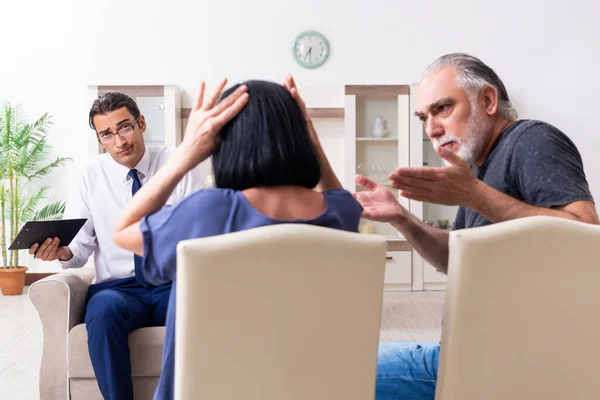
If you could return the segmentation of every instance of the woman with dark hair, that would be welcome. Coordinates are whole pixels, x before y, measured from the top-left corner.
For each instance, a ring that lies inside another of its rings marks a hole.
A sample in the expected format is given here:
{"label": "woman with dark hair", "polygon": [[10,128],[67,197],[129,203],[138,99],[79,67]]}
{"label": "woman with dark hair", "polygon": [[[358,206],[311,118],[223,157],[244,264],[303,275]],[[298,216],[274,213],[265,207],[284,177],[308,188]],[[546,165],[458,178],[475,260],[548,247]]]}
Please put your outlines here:
{"label": "woman with dark hair", "polygon": [[[335,175],[324,153],[304,104],[299,95],[292,77],[288,76],[283,85],[261,81],[250,81],[229,89],[220,97],[227,80],[222,81],[207,102],[203,100],[204,82],[190,117],[183,142],[177,149],[177,155],[138,191],[126,207],[113,230],[113,239],[117,245],[145,257],[135,277],[146,285],[159,285],[172,280],[173,284],[168,307],[162,373],[154,399],[172,399],[174,387],[174,342],[176,283],[176,247],[179,241],[222,234],[280,223],[297,223],[310,224],[357,232],[362,207],[342,185]],[[216,188],[197,191],[184,199],[175,206],[165,206],[165,202],[172,190],[185,173],[212,155]]]}

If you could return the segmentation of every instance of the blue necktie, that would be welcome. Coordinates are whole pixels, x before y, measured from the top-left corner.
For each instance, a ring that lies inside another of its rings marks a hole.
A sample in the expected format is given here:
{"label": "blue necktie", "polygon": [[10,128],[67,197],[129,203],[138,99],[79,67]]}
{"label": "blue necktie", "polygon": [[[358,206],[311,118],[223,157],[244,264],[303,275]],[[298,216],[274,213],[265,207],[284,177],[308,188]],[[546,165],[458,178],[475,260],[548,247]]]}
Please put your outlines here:
{"label": "blue necktie", "polygon": [[[144,278],[141,271],[142,261],[142,257],[134,254],[135,276],[136,280],[142,285],[146,287],[152,287]],[[133,180],[132,189],[132,197],[140,189],[141,183],[138,177],[136,169],[131,169],[128,174]]]}

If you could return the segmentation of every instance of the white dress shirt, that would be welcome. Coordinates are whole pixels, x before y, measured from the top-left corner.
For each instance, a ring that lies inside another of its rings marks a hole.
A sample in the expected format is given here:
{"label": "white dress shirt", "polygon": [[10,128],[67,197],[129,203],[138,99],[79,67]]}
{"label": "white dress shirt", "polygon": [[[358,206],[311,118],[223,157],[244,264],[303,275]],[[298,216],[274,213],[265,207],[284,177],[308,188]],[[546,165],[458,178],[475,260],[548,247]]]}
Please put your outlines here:
{"label": "white dress shirt", "polygon": [[[96,283],[134,276],[134,254],[119,247],[111,240],[111,233],[114,225],[127,203],[132,197],[132,178],[128,176],[130,169],[116,162],[108,153],[104,153],[87,162],[71,192],[68,199],[64,219],[87,218],[86,222],[69,246],[73,256],[70,260],[61,263],[63,268],[78,268],[84,266],[93,253],[96,272],[95,284]],[[142,185],[162,167],[174,153],[175,149],[159,146],[147,147],[142,158],[135,168]],[[167,204],[175,204],[188,195],[202,188],[203,179],[196,167],[181,180],[169,198]]]}

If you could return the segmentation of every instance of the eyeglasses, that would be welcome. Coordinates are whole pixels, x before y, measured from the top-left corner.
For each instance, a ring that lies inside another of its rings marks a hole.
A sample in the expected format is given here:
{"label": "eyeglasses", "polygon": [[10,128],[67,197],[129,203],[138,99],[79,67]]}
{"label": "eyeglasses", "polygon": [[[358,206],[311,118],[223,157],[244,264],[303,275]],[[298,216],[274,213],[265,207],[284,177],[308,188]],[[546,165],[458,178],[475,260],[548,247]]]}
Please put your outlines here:
{"label": "eyeglasses", "polygon": [[121,126],[116,133],[111,132],[107,130],[97,134],[98,139],[100,143],[105,144],[114,141],[114,137],[118,134],[119,136],[124,137],[130,135],[134,130],[135,123],[139,121],[137,117],[132,123],[126,123]]}

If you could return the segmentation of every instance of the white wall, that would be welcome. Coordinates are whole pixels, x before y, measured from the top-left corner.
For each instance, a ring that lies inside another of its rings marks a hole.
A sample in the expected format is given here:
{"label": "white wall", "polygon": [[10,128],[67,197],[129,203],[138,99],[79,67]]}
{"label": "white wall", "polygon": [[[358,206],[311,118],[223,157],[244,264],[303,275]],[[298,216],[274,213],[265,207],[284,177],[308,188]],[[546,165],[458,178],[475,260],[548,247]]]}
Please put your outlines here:
{"label": "white wall", "polygon": [[[280,81],[288,71],[294,73],[300,86],[335,86],[347,84],[405,84],[418,81],[421,71],[438,56],[446,52],[463,51],[478,56],[494,68],[504,81],[521,117],[545,120],[557,126],[573,139],[581,151],[593,195],[600,199],[600,157],[593,157],[600,144],[600,136],[595,118],[596,98],[600,84],[599,26],[596,20],[600,7],[597,2],[580,0],[551,4],[547,1],[506,0],[498,4],[467,0],[418,2],[413,0],[328,1],[316,0],[292,1],[265,0],[243,1],[219,1],[149,0],[137,2],[122,0],[84,1],[0,0],[0,13],[3,17],[0,26],[0,99],[25,104],[33,117],[47,111],[56,117],[52,140],[57,154],[83,161],[87,154],[87,140],[95,140],[87,124],[89,105],[88,84],[177,84],[185,89],[184,106],[189,107],[201,78],[211,86],[223,75],[233,82],[252,77]],[[317,29],[329,39],[332,52],[327,64],[316,70],[302,70],[291,58],[291,43],[296,34],[305,29]],[[66,176],[58,182],[67,183]]]}

